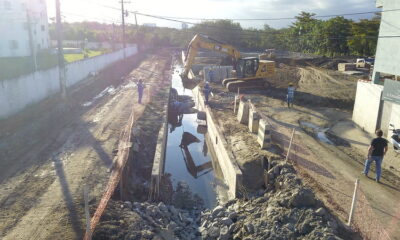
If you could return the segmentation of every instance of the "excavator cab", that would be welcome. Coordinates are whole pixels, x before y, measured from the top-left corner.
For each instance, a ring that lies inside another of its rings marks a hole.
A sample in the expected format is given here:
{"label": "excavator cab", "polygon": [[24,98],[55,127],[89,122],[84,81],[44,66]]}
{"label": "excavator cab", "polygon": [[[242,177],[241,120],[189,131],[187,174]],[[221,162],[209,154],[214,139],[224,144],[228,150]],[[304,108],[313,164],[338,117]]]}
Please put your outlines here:
{"label": "excavator cab", "polygon": [[237,63],[236,64],[236,68],[237,78],[244,78],[253,77],[256,75],[259,65],[259,59],[254,57],[247,57],[249,58],[244,58],[238,59]]}

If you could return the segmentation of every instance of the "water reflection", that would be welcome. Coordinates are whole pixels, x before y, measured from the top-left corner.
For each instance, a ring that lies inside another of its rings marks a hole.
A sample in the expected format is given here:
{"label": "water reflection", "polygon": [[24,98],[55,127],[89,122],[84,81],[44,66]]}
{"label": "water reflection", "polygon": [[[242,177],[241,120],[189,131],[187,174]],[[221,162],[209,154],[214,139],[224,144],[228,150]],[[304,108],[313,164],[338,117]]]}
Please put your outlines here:
{"label": "water reflection", "polygon": [[[215,187],[218,183],[214,176],[212,158],[210,157],[208,148],[205,139],[206,127],[198,125],[195,106],[192,96],[192,91],[184,88],[178,71],[174,71],[172,78],[172,92],[168,115],[169,131],[166,152],[166,158],[164,176],[171,176],[168,178],[172,181],[173,191],[175,192],[185,184],[186,184],[192,193],[202,198],[205,206],[210,208],[216,205],[217,201],[217,196],[215,191]],[[174,197],[173,201],[178,201]]]}
{"label": "water reflection", "polygon": [[[182,138],[180,146],[184,160],[185,160],[186,167],[188,171],[195,179],[213,170],[212,163],[211,161],[206,162],[198,166],[197,167],[190,152],[187,146],[193,143],[199,143],[200,141],[198,138],[191,134],[187,132],[183,132]],[[204,151],[204,147],[205,148],[207,149],[207,145],[205,141],[204,142],[203,147],[203,151],[202,151],[204,156],[208,156],[207,155]]]}

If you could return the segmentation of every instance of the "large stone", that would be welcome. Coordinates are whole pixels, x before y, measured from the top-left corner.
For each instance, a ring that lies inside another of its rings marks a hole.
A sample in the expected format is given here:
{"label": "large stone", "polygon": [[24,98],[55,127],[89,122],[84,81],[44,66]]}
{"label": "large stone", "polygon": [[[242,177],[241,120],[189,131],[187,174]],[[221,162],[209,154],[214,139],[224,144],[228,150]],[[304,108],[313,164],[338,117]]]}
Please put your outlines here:
{"label": "large stone", "polygon": [[163,212],[167,212],[168,210],[167,206],[162,202],[161,201],[158,205],[159,210]]}
{"label": "large stone", "polygon": [[179,226],[173,221],[172,221],[167,225],[167,229],[171,231],[173,231]]}
{"label": "large stone", "polygon": [[229,218],[233,221],[235,221],[237,218],[238,214],[235,212],[231,212],[228,214],[228,218]]}
{"label": "large stone", "polygon": [[125,201],[124,203],[124,207],[130,209],[132,209],[133,205],[130,201]]}
{"label": "large stone", "polygon": [[294,195],[291,200],[291,206],[298,207],[298,208],[305,207],[310,207],[315,206],[316,202],[316,200],[313,192],[309,189],[300,189],[294,193]]}
{"label": "large stone", "polygon": [[252,223],[248,223],[244,225],[245,231],[249,233],[249,234],[253,234],[255,231],[254,225]]}
{"label": "large stone", "polygon": [[326,210],[325,209],[321,207],[322,208],[318,208],[315,212],[316,215],[319,216],[324,216],[326,214]]}
{"label": "large stone", "polygon": [[214,208],[211,214],[212,218],[214,218],[218,216],[219,216],[219,214],[225,210],[224,207],[220,206],[218,206]]}
{"label": "large stone", "polygon": [[221,228],[220,231],[219,239],[222,240],[228,240],[230,238],[230,234],[228,226],[225,226]]}
{"label": "large stone", "polygon": [[230,226],[233,222],[230,218],[226,217],[222,218],[219,222],[223,225]]}
{"label": "large stone", "polygon": [[220,233],[219,228],[215,227],[214,228],[213,226],[209,228],[208,231],[208,236],[210,236],[212,238],[216,238],[218,237]]}

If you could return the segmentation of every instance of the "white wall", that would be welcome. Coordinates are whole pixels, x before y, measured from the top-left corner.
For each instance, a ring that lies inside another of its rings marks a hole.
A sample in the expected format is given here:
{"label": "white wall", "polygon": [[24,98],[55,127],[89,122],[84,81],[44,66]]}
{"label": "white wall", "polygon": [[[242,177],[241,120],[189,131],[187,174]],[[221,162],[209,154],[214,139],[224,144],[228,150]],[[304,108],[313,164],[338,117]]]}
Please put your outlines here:
{"label": "white wall", "polygon": [[[28,75],[21,76],[17,78],[4,80],[0,81],[0,119],[8,117],[22,110],[31,104],[36,103],[60,91],[58,67],[56,67],[51,69],[43,71],[39,71]],[[83,60],[71,63],[66,65],[66,78],[67,86],[69,87],[86,78],[90,72],[99,71],[105,67],[119,60],[123,59],[123,49],[112,53],[106,54]],[[137,54],[137,47],[126,48],[126,55],[131,56]]]}
{"label": "white wall", "polygon": [[353,121],[366,131],[371,133],[375,132],[377,125],[379,110],[383,88],[383,86],[370,83],[371,82],[365,82],[359,81],[357,85],[357,89],[353,112],[353,118],[352,116]]}
{"label": "white wall", "polygon": [[[382,17],[380,25],[378,43],[376,53],[376,58],[375,62],[374,71],[379,72],[395,75],[400,75],[400,37],[389,37],[392,36],[400,36],[400,11],[388,11],[382,13]],[[383,6],[382,10],[400,9],[400,0],[382,0],[376,3]]]}

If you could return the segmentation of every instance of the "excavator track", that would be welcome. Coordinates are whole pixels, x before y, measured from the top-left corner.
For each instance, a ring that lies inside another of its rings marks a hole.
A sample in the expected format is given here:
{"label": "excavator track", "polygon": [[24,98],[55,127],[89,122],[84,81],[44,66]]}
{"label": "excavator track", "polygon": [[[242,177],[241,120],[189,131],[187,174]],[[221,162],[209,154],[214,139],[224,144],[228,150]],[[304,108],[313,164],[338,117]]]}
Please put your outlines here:
{"label": "excavator track", "polygon": [[222,85],[225,87],[227,87],[227,84],[230,82],[238,81],[240,79],[236,78],[227,78],[222,81]]}
{"label": "excavator track", "polygon": [[[264,87],[265,85],[265,81],[263,78],[259,78],[248,80],[243,80],[237,79],[231,78],[233,79],[226,79],[223,81],[223,85],[231,92],[237,92],[238,88],[243,89],[247,89]],[[229,81],[224,81],[227,80]]]}

